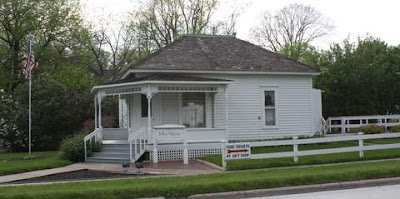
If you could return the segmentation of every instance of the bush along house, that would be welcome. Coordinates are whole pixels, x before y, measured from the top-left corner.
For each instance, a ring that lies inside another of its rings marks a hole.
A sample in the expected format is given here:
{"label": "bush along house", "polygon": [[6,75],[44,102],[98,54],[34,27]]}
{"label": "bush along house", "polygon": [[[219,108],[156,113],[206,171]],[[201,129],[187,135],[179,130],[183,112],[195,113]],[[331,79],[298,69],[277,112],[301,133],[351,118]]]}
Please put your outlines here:
{"label": "bush along house", "polygon": [[[91,162],[117,162],[136,161],[148,151],[150,160],[154,161],[182,159],[184,157],[191,159],[207,155],[221,153],[222,142],[259,140],[300,135],[311,136],[322,131],[321,91],[312,88],[312,76],[319,75],[319,71],[303,64],[286,58],[258,46],[231,36],[191,35],[183,35],[181,38],[152,54],[144,60],[134,66],[119,80],[102,85],[95,85],[91,91],[95,94],[96,118],[95,130],[84,139],[86,144],[95,140],[102,143],[102,150],[85,159]],[[119,128],[103,128],[101,114],[102,101],[109,96],[119,96]]]}

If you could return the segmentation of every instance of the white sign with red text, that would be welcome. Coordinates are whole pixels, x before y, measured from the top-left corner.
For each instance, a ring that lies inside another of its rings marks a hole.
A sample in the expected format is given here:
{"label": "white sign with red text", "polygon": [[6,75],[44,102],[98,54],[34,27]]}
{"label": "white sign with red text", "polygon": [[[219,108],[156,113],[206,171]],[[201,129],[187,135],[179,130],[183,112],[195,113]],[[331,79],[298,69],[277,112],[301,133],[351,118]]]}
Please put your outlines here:
{"label": "white sign with red text", "polygon": [[235,160],[246,159],[250,159],[251,151],[250,143],[228,143],[230,144],[226,144],[226,148],[225,159],[228,160]]}

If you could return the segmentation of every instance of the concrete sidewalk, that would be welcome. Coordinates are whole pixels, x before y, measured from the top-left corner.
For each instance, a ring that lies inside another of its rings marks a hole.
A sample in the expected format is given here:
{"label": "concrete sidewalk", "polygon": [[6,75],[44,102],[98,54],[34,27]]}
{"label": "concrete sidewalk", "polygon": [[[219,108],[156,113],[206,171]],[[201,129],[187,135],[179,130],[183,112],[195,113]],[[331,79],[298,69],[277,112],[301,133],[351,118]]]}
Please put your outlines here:
{"label": "concrete sidewalk", "polygon": [[55,174],[60,173],[70,172],[74,171],[81,170],[81,168],[75,164],[71,165],[69,165],[64,167],[49,169],[34,171],[16,174],[6,175],[4,176],[0,176],[0,183],[5,183],[15,181],[28,179],[38,177]]}
{"label": "concrete sidewalk", "polygon": [[[217,168],[211,166],[201,161],[195,160],[190,160],[188,165],[183,165],[182,161],[162,161],[156,164],[149,162],[145,162],[142,172],[146,173],[164,175],[190,175],[205,174],[223,172]],[[90,163],[76,163],[64,167],[49,169],[27,172],[23,173],[0,176],[0,183],[5,183],[39,177],[56,174],[76,171],[85,169],[112,172],[120,173],[124,171],[121,164]],[[136,173],[136,168],[130,167],[127,172],[130,173]],[[127,175],[127,177],[133,177],[128,175]]]}

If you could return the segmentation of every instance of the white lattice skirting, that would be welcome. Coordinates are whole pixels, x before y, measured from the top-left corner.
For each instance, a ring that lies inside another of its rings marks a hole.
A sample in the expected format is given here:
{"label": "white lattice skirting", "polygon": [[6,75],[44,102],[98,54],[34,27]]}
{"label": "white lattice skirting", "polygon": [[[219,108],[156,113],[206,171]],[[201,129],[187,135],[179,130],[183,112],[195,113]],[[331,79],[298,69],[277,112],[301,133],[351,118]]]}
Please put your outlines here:
{"label": "white lattice skirting", "polygon": [[[175,147],[171,146],[161,146],[158,150],[158,157],[159,161],[168,160],[182,160],[183,158],[183,151],[182,146],[176,146],[175,144]],[[217,145],[209,146],[207,148],[203,146],[204,147],[198,146],[194,146],[189,147],[188,151],[189,153],[189,159],[194,159],[202,157],[209,155],[221,154],[221,147],[218,143]],[[153,151],[149,149],[149,157],[151,161],[153,158]]]}

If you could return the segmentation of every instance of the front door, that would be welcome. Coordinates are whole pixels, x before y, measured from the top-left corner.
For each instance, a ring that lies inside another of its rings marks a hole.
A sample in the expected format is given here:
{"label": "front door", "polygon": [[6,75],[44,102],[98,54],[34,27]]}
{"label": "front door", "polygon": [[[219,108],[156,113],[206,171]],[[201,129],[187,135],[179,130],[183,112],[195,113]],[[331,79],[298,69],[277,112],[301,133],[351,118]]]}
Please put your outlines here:
{"label": "front door", "polygon": [[161,124],[179,124],[179,94],[177,93],[162,93],[161,96]]}

